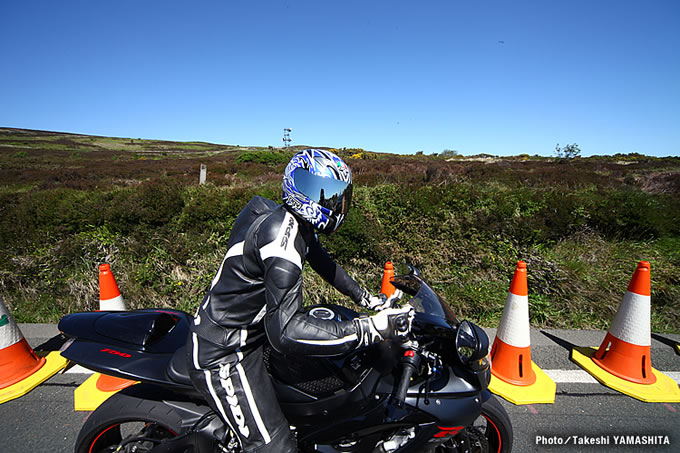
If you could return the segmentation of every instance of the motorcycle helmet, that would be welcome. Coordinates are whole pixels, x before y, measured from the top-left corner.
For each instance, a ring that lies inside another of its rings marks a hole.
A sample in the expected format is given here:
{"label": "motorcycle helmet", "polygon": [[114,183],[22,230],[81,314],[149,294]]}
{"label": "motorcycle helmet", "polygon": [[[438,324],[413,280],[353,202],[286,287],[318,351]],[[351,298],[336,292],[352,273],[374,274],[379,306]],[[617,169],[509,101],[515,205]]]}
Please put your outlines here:
{"label": "motorcycle helmet", "polygon": [[292,211],[312,225],[319,231],[326,234],[331,234],[337,230],[344,221],[349,210],[352,192],[351,171],[344,161],[332,152],[316,149],[308,149],[296,153],[286,167],[283,179],[282,190],[283,203]]}

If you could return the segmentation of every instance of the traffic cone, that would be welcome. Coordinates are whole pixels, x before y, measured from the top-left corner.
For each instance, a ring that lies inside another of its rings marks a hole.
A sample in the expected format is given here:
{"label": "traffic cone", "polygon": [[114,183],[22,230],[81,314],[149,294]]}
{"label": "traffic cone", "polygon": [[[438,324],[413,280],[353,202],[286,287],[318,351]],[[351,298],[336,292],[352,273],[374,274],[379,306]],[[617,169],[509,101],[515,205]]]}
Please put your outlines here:
{"label": "traffic cone", "polygon": [[657,381],[651,370],[651,334],[650,327],[651,305],[651,290],[650,263],[642,261],[638,264],[618,311],[603,342],[592,358],[595,363],[608,372],[623,379],[640,384],[652,384]]}
{"label": "traffic cone", "polygon": [[100,303],[100,311],[124,311],[126,308],[124,301],[110,268],[110,264],[101,264],[99,267],[99,281]]}
{"label": "traffic cone", "polygon": [[[119,378],[99,373],[95,373],[89,378],[74,391],[74,405],[76,411],[91,411],[95,409],[108,398],[120,390],[136,383],[136,381]],[[110,264],[100,264],[99,271],[100,311],[124,311],[126,308],[124,301],[110,268]]]}
{"label": "traffic cone", "polygon": [[488,389],[515,404],[554,403],[556,390],[556,384],[531,360],[527,273],[526,263],[519,260],[514,274],[499,327],[490,354],[492,366],[491,370],[492,376]]}
{"label": "traffic cone", "polygon": [[67,365],[67,360],[62,357],[58,351],[53,351],[45,357],[38,356],[29,345],[0,297],[0,404],[10,400],[24,395],[41,383],[45,381]]}
{"label": "traffic cone", "polygon": [[383,278],[382,277],[381,293],[385,294],[389,298],[395,293],[396,289],[394,285],[390,282],[394,279],[394,270],[393,263],[388,260],[385,264]]}
{"label": "traffic cone", "polygon": [[614,319],[602,343],[599,348],[581,348],[577,347],[572,349],[572,360],[605,385],[640,400],[650,402],[680,402],[680,390],[673,380],[651,367],[651,290],[650,263],[645,261],[639,262]]}

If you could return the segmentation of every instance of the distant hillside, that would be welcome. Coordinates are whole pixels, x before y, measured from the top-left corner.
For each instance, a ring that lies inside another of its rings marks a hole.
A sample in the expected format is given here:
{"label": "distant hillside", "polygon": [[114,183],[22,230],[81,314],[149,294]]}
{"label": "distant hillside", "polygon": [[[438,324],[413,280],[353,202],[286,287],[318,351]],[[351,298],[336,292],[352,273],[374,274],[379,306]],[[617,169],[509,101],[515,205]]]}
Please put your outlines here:
{"label": "distant hillside", "polygon": [[69,133],[7,128],[0,128],[0,147],[9,147],[25,149],[45,150],[84,151],[102,151],[139,152],[151,155],[177,153],[209,153],[219,151],[225,151],[233,149],[260,149],[258,148],[241,148],[240,146],[220,145],[202,142],[181,142],[132,138],[123,138],[96,136]]}

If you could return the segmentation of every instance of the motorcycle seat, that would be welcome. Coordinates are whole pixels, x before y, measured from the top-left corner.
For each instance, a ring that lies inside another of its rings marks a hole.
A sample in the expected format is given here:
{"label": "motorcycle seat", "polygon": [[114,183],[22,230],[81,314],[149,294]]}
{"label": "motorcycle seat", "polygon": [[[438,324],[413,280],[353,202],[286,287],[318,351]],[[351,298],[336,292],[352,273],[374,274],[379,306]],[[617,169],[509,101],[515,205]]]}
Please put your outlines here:
{"label": "motorcycle seat", "polygon": [[179,384],[189,386],[193,386],[192,382],[189,375],[189,371],[187,363],[187,358],[186,345],[184,345],[175,351],[168,365],[167,374],[170,380]]}

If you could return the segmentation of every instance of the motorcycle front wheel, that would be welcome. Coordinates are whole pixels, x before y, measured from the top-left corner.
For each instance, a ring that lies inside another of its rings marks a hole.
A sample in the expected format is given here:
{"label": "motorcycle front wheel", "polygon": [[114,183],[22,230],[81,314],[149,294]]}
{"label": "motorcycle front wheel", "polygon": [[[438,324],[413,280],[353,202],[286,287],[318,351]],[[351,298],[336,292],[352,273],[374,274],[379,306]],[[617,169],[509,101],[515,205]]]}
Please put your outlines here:
{"label": "motorcycle front wheel", "polygon": [[171,408],[164,404],[118,393],[107,400],[94,411],[89,416],[81,429],[76,442],[75,453],[145,452],[156,446],[165,439],[171,438],[183,433],[184,429],[178,414]]}
{"label": "motorcycle front wheel", "polygon": [[[483,403],[481,415],[472,426],[468,427],[468,441],[470,444],[470,451],[477,453],[509,453],[512,451],[513,437],[513,431],[510,419],[506,411],[493,395]],[[461,444],[459,439],[454,438],[438,448],[437,453],[456,453],[464,449]]]}
{"label": "motorcycle front wheel", "polygon": [[510,419],[505,409],[494,396],[492,396],[482,404],[482,413],[478,423],[476,422],[473,426],[483,432],[489,444],[491,453],[508,453],[512,451],[513,437],[513,431]]}

